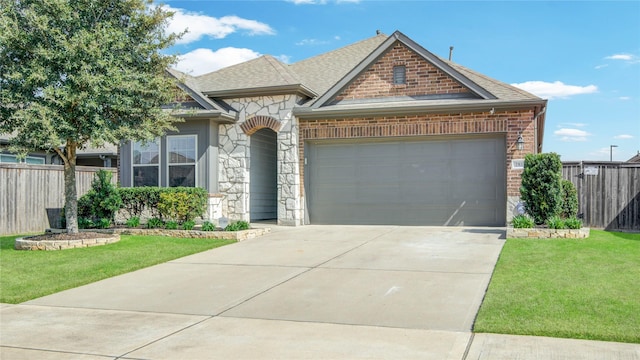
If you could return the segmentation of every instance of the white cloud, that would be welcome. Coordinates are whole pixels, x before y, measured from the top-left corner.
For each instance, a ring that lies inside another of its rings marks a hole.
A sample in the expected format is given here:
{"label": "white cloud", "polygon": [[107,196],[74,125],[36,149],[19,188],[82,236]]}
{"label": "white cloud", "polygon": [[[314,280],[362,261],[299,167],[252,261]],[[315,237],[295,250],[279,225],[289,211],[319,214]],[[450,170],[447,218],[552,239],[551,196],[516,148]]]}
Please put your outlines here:
{"label": "white cloud", "polygon": [[588,124],[582,123],[561,123],[563,124],[559,124],[558,127],[572,126],[573,127],[584,127]]}
{"label": "white cloud", "polygon": [[619,60],[630,61],[634,59],[634,56],[630,54],[616,54],[609,56],[605,57],[605,59],[614,60]]}
{"label": "white cloud", "polygon": [[634,137],[634,136],[627,134],[620,134],[622,135],[618,135],[614,136],[614,139],[624,139],[622,140],[633,139]]}
{"label": "white cloud", "polygon": [[567,98],[574,95],[594,93],[598,91],[597,86],[593,85],[581,86],[564,84],[563,82],[557,81],[553,82],[553,83],[541,81],[529,81],[522,83],[515,83],[511,85],[532,93],[540,97],[549,99],[560,98]]}
{"label": "white cloud", "polygon": [[598,65],[594,67],[597,70],[610,66],[607,64],[600,64],[602,65]]}
{"label": "white cloud", "polygon": [[181,44],[194,42],[199,40],[206,35],[217,39],[223,38],[237,31],[242,31],[250,35],[274,35],[276,31],[267,24],[234,16],[226,16],[219,18],[213,17],[199,13],[186,11],[187,10],[167,6],[166,9],[174,12],[174,17],[170,20],[167,31],[171,33],[179,33],[185,30],[189,31],[176,43]]}
{"label": "white cloud", "polygon": [[250,49],[227,47],[215,51],[203,48],[196,49],[183,55],[179,56],[179,60],[175,67],[176,69],[189,74],[195,76],[214,71],[224,67],[233,65],[259,57],[261,54]]}
{"label": "white cloud", "polygon": [[283,54],[284,55],[274,56],[274,57],[280,61],[286,64],[289,64],[291,60],[291,57]]}
{"label": "white cloud", "polygon": [[620,99],[618,100],[622,100],[624,101],[632,99],[628,96],[622,96],[618,98]]}
{"label": "white cloud", "polygon": [[578,142],[587,141],[587,139],[591,134],[583,130],[566,128],[561,128],[561,129],[554,131],[554,135],[561,137],[560,140],[566,142]]}
{"label": "white cloud", "polygon": [[329,42],[330,41],[314,39],[313,38],[311,39],[304,39],[300,41],[295,43],[295,45],[300,46],[312,46],[328,44]]}

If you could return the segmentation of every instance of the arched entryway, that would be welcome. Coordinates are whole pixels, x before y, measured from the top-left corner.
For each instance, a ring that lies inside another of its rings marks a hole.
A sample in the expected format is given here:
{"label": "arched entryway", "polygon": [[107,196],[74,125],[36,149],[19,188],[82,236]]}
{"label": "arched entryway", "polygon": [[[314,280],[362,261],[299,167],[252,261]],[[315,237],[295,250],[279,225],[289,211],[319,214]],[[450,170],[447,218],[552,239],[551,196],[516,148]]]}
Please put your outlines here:
{"label": "arched entryway", "polygon": [[268,128],[263,128],[251,134],[250,141],[250,221],[270,220],[277,219],[277,133]]}

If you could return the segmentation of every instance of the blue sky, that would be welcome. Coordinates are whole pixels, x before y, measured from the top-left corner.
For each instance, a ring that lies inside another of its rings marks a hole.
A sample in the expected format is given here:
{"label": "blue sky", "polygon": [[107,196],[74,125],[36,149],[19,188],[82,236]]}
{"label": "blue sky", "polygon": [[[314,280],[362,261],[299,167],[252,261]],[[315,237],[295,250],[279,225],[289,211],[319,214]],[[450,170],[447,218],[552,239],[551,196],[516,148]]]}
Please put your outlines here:
{"label": "blue sky", "polygon": [[170,31],[190,31],[169,52],[181,54],[178,69],[198,75],[266,54],[272,55],[289,64],[374,36],[377,29],[388,35],[398,30],[440,57],[448,57],[449,46],[454,46],[453,60],[464,66],[504,82],[512,84],[549,100],[546,119],[543,151],[559,153],[563,160],[609,160],[611,145],[618,145],[613,151],[613,161],[625,161],[640,151],[640,1],[445,1],[304,0],[288,1],[167,1],[164,5],[177,13],[169,26]]}

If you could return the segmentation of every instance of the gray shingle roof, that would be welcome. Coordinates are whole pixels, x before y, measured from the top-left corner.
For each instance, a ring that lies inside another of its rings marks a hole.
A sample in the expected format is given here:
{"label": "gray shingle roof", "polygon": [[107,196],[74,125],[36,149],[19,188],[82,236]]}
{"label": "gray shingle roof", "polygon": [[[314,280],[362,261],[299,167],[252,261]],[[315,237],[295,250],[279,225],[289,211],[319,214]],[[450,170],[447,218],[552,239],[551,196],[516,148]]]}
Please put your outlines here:
{"label": "gray shingle roof", "polygon": [[300,85],[302,82],[297,75],[284,64],[268,54],[243,63],[221,69],[217,71],[198,76],[195,80],[199,88],[203,93],[219,93],[231,90],[263,88],[281,86]]}
{"label": "gray shingle roof", "polygon": [[[185,80],[185,85],[196,93],[206,98],[210,106],[221,108],[204,94],[220,98],[235,96],[242,91],[260,89],[292,88],[297,87],[308,90],[306,94],[317,99],[330,90],[339,82],[344,79],[357,67],[362,64],[377,49],[386,42],[389,43],[390,37],[383,34],[378,35],[332,51],[325,53],[288,65],[269,55],[265,55],[255,59],[195,77],[180,73],[175,77],[182,76]],[[479,87],[503,101],[528,101],[543,100],[538,97],[518,88],[483,75],[458,64],[434,56],[436,64],[439,61],[442,67],[453,69],[453,74],[458,73],[470,80]],[[408,42],[414,43],[397,31],[392,37],[404,39]]]}
{"label": "gray shingle roof", "polygon": [[542,100],[542,99],[532,94],[508,84],[491,78],[450,61],[443,60],[450,66],[495,96],[501,100]]}
{"label": "gray shingle roof", "polygon": [[329,52],[289,65],[290,69],[299,75],[305,85],[316,92],[318,95],[322,95],[354,68],[387,39],[388,35],[380,34],[375,36],[330,52]]}

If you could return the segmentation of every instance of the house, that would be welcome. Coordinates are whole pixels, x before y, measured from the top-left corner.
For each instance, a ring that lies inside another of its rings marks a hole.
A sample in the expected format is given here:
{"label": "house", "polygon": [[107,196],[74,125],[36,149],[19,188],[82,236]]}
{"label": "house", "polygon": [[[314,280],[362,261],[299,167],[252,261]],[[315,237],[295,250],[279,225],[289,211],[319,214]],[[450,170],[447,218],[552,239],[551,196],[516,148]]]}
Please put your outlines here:
{"label": "house", "polygon": [[638,153],[626,161],[628,163],[640,163],[640,151],[638,151]]}
{"label": "house", "polygon": [[[0,163],[15,163],[38,164],[49,164],[62,165],[63,163],[59,156],[55,152],[42,150],[29,152],[26,157],[20,158],[15,154],[9,151],[9,143],[11,139],[11,134],[0,134]],[[106,144],[102,147],[97,148],[89,147],[77,150],[77,166],[111,167],[116,168],[118,165],[118,145]]]}
{"label": "house", "polygon": [[380,34],[348,46],[291,64],[285,64],[268,55],[230,67],[193,77],[170,69],[187,95],[182,99],[184,123],[176,124],[180,132],[170,133],[153,143],[126,143],[122,145],[120,182],[124,186],[158,185],[163,186],[201,186],[211,193],[211,219],[220,216],[251,221],[276,219],[280,225],[326,224],[376,224],[504,226],[511,217],[518,200],[524,154],[541,152],[546,106],[546,100],[436,56],[399,31],[389,36]]}

